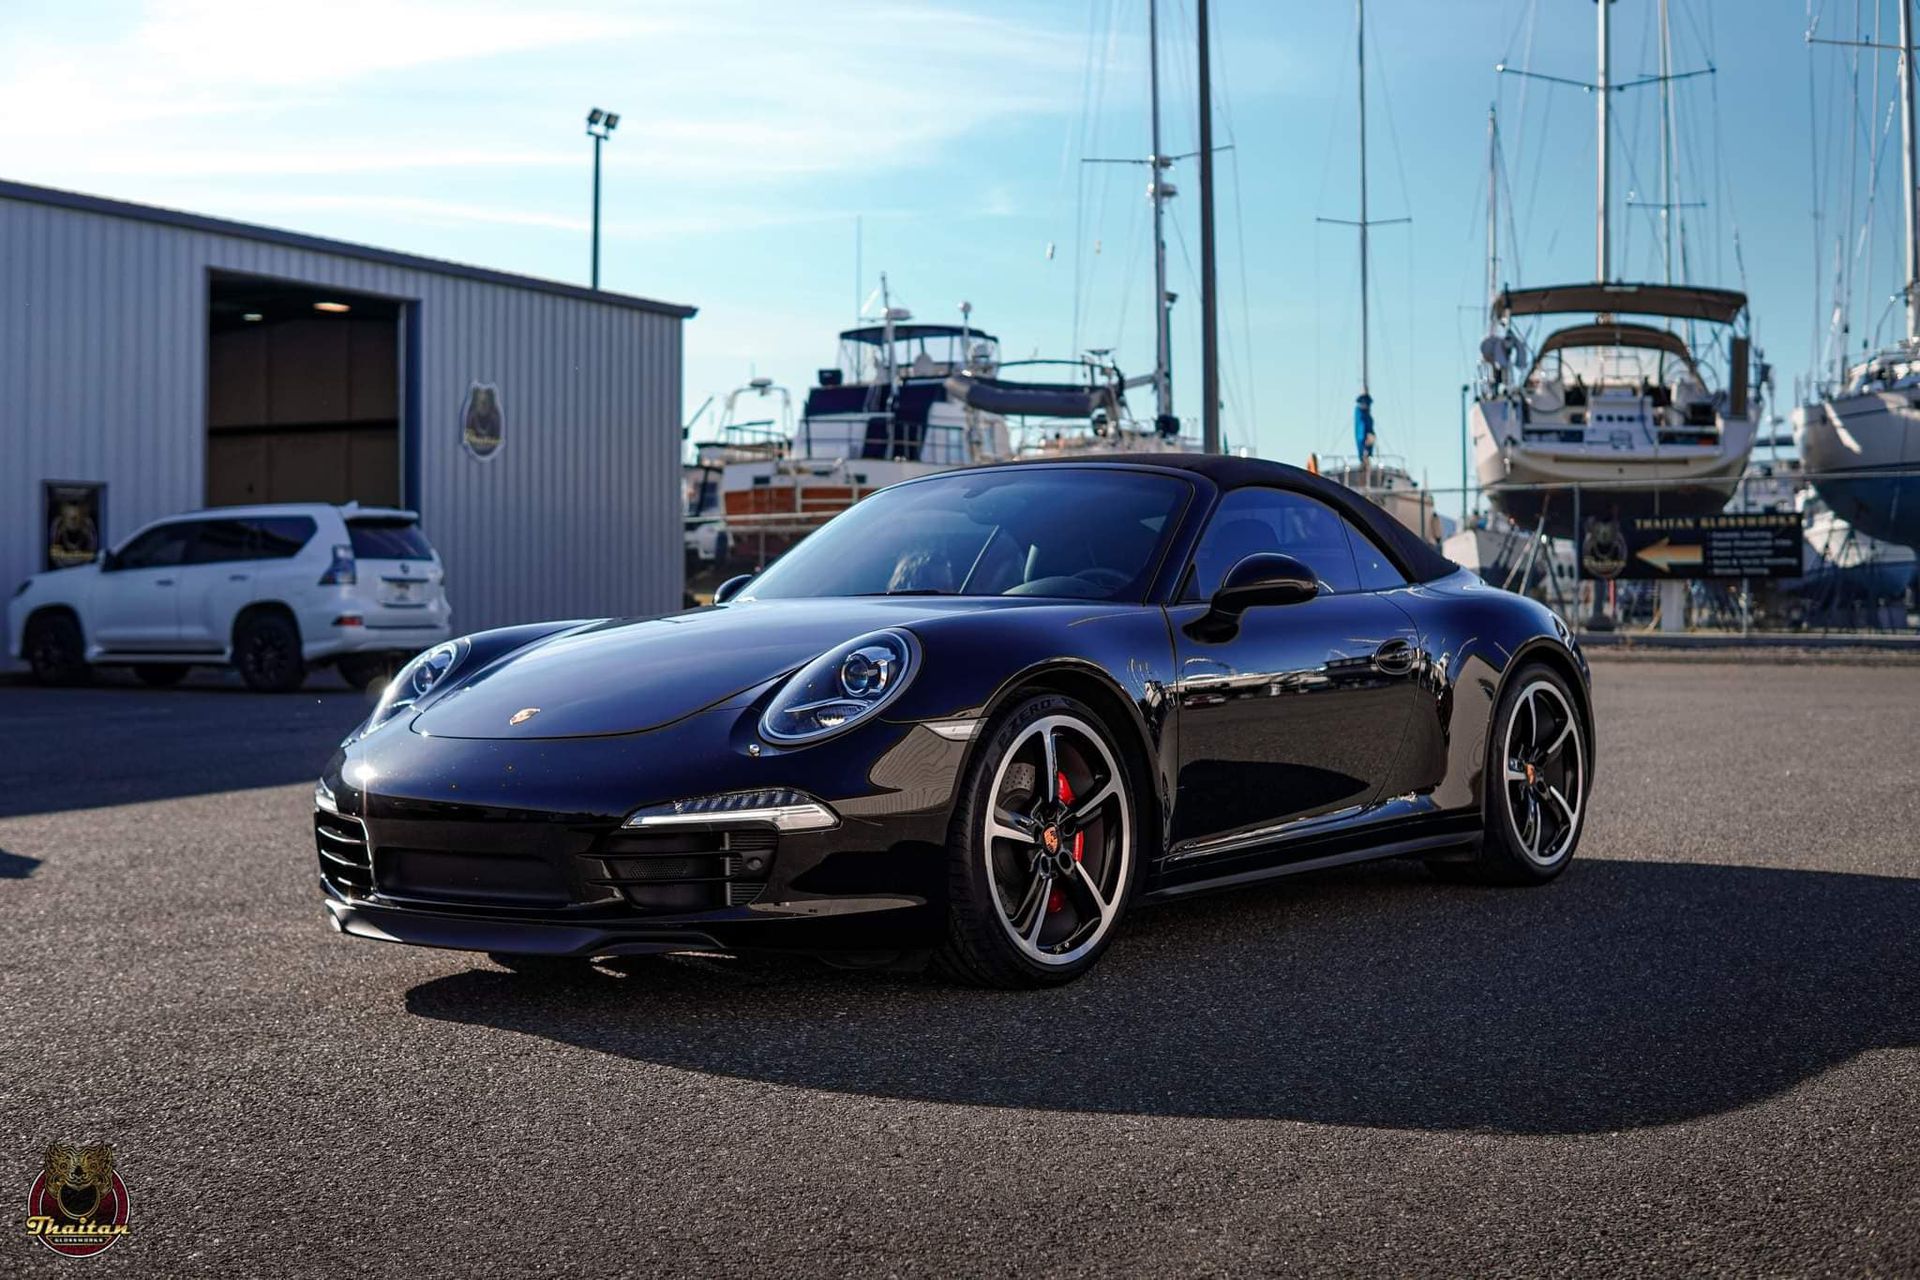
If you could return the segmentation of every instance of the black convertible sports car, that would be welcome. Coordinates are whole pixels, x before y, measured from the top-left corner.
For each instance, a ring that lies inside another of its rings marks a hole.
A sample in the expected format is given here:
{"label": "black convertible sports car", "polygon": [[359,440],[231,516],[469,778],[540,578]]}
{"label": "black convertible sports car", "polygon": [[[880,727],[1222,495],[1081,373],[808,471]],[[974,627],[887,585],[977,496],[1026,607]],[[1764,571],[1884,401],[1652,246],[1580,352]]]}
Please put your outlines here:
{"label": "black convertible sports car", "polygon": [[325,902],[335,927],[358,937],[485,951],[507,964],[695,950],[814,952],[848,963],[889,963],[927,954],[961,979],[1008,986],[1061,983],[1094,964],[1130,905],[1362,859],[1417,855],[1443,875],[1527,885],[1553,879],[1572,858],[1591,786],[1593,745],[1586,660],[1552,612],[1457,569],[1353,492],[1282,464],[1219,457],[1143,456],[1124,461],[1007,464],[926,476],[877,493],[832,521],[757,578],[728,583],[715,606],[644,620],[547,623],[482,632],[430,650],[402,671],[317,784],[315,824]]}

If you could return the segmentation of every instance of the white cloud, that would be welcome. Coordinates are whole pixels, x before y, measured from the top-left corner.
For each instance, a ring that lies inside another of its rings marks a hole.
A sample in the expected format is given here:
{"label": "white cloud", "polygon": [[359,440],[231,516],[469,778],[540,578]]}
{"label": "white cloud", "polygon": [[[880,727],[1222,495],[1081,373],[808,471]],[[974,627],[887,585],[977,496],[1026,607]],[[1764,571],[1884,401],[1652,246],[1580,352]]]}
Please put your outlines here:
{"label": "white cloud", "polygon": [[[542,174],[583,165],[583,108],[597,102],[626,116],[611,145],[616,163],[664,182],[724,190],[807,176],[937,164],[947,143],[1029,114],[1071,108],[1083,51],[1070,33],[940,6],[860,0],[828,5],[719,0],[666,0],[576,8],[418,0],[152,0],[117,28],[53,9],[49,18],[18,24],[0,48],[0,169],[6,176],[139,199],[176,200],[180,182],[231,178],[236,196],[268,179],[329,179],[333,194],[427,200],[442,173]],[[520,196],[497,185],[487,197],[513,203]]]}

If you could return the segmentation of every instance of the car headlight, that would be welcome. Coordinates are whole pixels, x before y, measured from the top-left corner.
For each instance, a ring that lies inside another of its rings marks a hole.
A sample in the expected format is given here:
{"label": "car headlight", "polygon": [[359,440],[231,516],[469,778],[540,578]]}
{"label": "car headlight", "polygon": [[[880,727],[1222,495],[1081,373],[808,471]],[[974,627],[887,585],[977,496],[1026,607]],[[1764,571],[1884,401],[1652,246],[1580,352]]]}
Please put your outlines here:
{"label": "car headlight", "polygon": [[779,692],[761,716],[761,734],[777,743],[810,742],[837,733],[871,716],[894,699],[912,678],[920,662],[917,642],[905,631],[887,630],[869,634],[825,652],[794,675]]}
{"label": "car headlight", "polygon": [[421,653],[401,668],[382,694],[362,731],[363,735],[412,707],[444,682],[465,658],[469,648],[468,640],[462,638],[439,644]]}

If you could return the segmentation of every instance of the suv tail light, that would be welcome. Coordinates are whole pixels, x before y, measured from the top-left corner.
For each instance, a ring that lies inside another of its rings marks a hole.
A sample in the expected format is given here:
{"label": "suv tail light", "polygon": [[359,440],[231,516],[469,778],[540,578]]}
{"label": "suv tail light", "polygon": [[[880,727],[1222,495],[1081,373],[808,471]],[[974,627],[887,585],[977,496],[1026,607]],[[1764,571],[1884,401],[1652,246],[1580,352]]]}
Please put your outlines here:
{"label": "suv tail light", "polygon": [[319,580],[319,585],[354,585],[357,581],[357,570],[352,546],[348,544],[336,544],[332,550],[332,561],[329,568]]}

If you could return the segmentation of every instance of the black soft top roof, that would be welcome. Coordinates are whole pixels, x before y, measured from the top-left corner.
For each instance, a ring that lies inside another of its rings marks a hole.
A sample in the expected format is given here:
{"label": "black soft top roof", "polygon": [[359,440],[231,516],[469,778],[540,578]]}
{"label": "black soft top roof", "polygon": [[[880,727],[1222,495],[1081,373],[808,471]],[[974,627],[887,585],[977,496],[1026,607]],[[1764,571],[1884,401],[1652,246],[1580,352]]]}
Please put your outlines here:
{"label": "black soft top roof", "polygon": [[1336,482],[1294,466],[1266,459],[1187,453],[1139,453],[1096,459],[1063,460],[1016,465],[1132,465],[1187,472],[1205,477],[1223,491],[1247,487],[1275,487],[1306,493],[1335,507],[1372,535],[1393,557],[1410,581],[1431,581],[1459,571],[1459,567],[1358,492]]}

